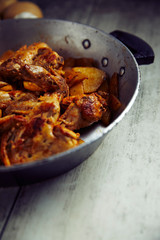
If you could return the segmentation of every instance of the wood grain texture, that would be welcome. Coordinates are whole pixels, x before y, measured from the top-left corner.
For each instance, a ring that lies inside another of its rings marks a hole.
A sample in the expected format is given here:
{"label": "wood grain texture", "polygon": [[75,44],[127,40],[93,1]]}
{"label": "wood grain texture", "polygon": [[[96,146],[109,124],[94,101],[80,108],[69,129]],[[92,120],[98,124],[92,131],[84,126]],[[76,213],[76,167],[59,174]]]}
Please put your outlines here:
{"label": "wood grain texture", "polygon": [[[45,182],[22,188],[10,215],[8,223],[3,233],[2,240],[14,239],[15,240],[26,240],[30,239],[39,240],[71,240],[75,239],[98,240],[158,240],[160,237],[160,170],[160,114],[160,72],[159,68],[160,64],[160,50],[159,46],[160,32],[160,6],[159,1],[129,1],[125,0],[117,1],[106,0],[88,1],[60,1],[38,1],[33,1],[41,6],[44,12],[45,17],[49,17],[58,18],[76,21],[94,26],[108,32],[118,29],[127,31],[135,34],[147,41],[153,48],[156,55],[154,64],[140,67],[141,73],[141,84],[139,94],[134,105],[130,111],[125,117],[107,136],[95,153],[86,161],[75,169],[63,175]],[[5,190],[0,188],[0,212],[4,209],[0,219],[2,229],[18,190],[11,189]],[[12,195],[12,199],[5,203],[5,198],[10,199]]]}
{"label": "wood grain texture", "polygon": [[0,188],[0,238],[1,240],[1,235],[3,232],[7,223],[8,223],[9,218],[15,203],[18,195],[19,189],[19,187],[15,187],[13,188],[7,188],[9,189]]}

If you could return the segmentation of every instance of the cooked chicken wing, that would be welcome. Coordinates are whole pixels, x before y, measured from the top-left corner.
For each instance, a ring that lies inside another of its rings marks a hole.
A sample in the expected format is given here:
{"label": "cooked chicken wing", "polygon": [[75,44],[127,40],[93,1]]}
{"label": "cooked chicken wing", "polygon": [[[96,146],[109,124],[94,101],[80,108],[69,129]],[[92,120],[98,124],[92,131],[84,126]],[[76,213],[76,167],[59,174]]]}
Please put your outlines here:
{"label": "cooked chicken wing", "polygon": [[95,122],[99,121],[106,110],[106,106],[107,106],[106,100],[96,93],[91,93],[93,94],[86,95],[84,94],[79,96],[73,97],[64,98],[62,102],[62,105],[64,102],[65,108],[68,102],[70,104],[69,105],[66,110],[61,116],[59,120],[63,126],[67,127],[68,129],[75,130],[88,126]]}

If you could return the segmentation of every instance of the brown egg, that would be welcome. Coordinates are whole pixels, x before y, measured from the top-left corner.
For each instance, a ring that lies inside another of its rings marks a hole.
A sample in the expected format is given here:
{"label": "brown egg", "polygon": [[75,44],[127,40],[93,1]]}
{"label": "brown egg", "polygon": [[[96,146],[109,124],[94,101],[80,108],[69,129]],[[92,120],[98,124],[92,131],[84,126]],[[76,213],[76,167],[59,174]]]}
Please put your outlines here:
{"label": "brown egg", "polygon": [[6,8],[10,6],[12,4],[18,1],[16,0],[0,0],[0,16],[5,9]]}
{"label": "brown egg", "polygon": [[23,2],[17,2],[13,4],[6,8],[2,15],[3,19],[16,18],[42,18],[43,16],[43,14],[40,8],[35,4],[31,2],[27,1]]}

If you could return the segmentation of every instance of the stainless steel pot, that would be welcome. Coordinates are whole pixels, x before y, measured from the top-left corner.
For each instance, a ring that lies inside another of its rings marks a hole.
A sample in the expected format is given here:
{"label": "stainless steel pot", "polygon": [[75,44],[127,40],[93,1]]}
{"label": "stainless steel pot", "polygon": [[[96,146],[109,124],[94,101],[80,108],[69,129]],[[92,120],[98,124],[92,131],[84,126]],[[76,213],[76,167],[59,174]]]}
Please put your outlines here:
{"label": "stainless steel pot", "polygon": [[[59,20],[37,19],[19,20],[6,20],[0,22],[0,54],[9,49],[16,50],[23,45],[39,41],[44,41],[61,55],[65,57],[69,56],[76,57],[90,57],[97,60],[100,68],[107,72],[111,76],[114,72],[118,72],[120,76],[120,101],[122,102],[122,106],[120,110],[116,115],[111,123],[107,128],[98,123],[82,131],[81,136],[85,141],[85,143],[75,148],[48,158],[25,164],[10,166],[11,167],[0,166],[0,186],[9,186],[29,184],[47,179],[63,173],[75,167],[89,157],[96,149],[110,130],[120,121],[129,110],[133,104],[138,93],[140,82],[140,73],[137,61],[141,64],[145,64],[152,63],[154,59],[154,54],[150,46],[140,39],[127,33],[117,31],[107,34],[97,29],[84,25],[78,23]],[[126,43],[128,47],[125,46],[121,41]],[[129,49],[129,47],[134,54],[134,56]],[[117,40],[118,38],[122,41]]]}

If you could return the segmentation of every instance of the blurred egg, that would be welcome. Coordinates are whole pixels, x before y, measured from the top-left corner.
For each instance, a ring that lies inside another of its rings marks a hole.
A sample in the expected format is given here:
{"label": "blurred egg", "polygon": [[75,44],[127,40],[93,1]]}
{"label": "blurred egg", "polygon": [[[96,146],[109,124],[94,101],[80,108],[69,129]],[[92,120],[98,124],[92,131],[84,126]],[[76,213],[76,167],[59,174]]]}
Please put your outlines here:
{"label": "blurred egg", "polygon": [[16,18],[42,18],[43,16],[43,14],[40,8],[35,4],[31,2],[27,1],[23,2],[17,2],[13,4],[6,8],[4,12],[3,13],[3,19]]}
{"label": "blurred egg", "polygon": [[0,0],[0,16],[4,10],[12,4],[17,2],[17,0]]}

